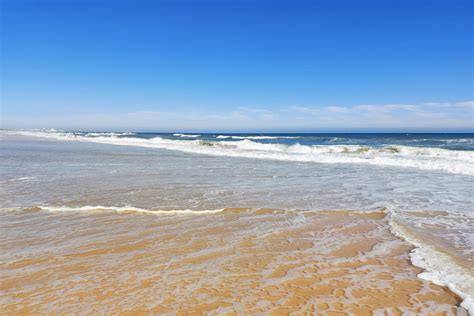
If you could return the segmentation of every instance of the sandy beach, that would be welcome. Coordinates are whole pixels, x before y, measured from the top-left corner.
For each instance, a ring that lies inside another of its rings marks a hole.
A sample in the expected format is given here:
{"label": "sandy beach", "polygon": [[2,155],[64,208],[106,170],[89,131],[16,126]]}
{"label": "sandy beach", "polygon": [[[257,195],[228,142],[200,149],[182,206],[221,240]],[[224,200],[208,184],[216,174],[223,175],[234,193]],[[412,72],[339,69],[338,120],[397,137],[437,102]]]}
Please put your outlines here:
{"label": "sandy beach", "polygon": [[8,314],[33,314],[70,313],[80,310],[86,313],[129,314],[231,315],[238,314],[299,315],[307,314],[326,315],[399,315],[408,313],[436,315],[468,315],[459,305],[461,299],[446,288],[416,277],[422,270],[410,264],[409,253],[414,247],[391,233],[385,212],[296,212],[268,209],[227,209],[210,212],[170,211],[153,214],[124,209],[114,211],[97,208],[89,211],[57,211],[35,208],[27,210],[0,213],[2,233],[1,290],[3,311]]}

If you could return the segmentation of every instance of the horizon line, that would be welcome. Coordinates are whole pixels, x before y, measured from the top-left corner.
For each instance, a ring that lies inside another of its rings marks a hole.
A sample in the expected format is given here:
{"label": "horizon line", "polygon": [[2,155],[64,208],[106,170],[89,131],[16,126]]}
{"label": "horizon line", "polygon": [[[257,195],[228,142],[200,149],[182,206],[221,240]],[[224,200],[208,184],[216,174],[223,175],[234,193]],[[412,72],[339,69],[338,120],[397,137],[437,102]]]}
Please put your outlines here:
{"label": "horizon line", "polygon": [[180,133],[185,134],[474,134],[474,130],[447,130],[443,131],[429,130],[424,131],[422,130],[415,131],[411,130],[402,131],[392,130],[359,130],[343,131],[339,130],[335,131],[326,130],[316,131],[254,131],[247,130],[239,131],[212,130],[208,131],[190,130],[169,130],[165,131],[155,130],[149,130],[119,129],[121,128],[113,129],[87,129],[73,128],[69,129],[57,128],[2,128],[0,130],[7,131],[16,131],[21,130],[26,131],[75,132],[130,132],[142,134],[176,134]]}

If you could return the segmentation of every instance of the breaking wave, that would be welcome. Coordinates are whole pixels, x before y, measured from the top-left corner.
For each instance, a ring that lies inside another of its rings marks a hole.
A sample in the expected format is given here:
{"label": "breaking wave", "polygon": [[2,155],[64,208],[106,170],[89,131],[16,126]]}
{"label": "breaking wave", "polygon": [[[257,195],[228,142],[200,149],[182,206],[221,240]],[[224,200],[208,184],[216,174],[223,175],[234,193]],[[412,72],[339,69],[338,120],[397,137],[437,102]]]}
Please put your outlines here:
{"label": "breaking wave", "polygon": [[236,139],[243,140],[247,139],[252,140],[261,140],[280,139],[296,139],[300,137],[298,136],[244,136],[224,135],[219,135],[215,138],[218,139]]}
{"label": "breaking wave", "polygon": [[179,140],[156,137],[148,139],[134,137],[88,136],[77,135],[70,133],[46,132],[10,131],[10,133],[51,138],[63,140],[83,141],[114,145],[148,147],[182,151],[183,152],[207,155],[288,161],[336,164],[365,164],[383,166],[401,167],[468,175],[474,175],[474,151],[451,150],[439,148],[406,146],[398,145],[372,146],[350,145],[302,145],[298,143],[292,145],[275,143],[271,144],[257,142],[247,139],[236,141]]}
{"label": "breaking wave", "polygon": [[202,135],[196,134],[186,134],[176,133],[172,135],[176,137],[187,138],[196,138]]}
{"label": "breaking wave", "polygon": [[110,132],[91,132],[86,134],[83,136],[90,137],[108,136],[112,137],[127,136],[135,135],[135,133],[129,132],[120,133]]}

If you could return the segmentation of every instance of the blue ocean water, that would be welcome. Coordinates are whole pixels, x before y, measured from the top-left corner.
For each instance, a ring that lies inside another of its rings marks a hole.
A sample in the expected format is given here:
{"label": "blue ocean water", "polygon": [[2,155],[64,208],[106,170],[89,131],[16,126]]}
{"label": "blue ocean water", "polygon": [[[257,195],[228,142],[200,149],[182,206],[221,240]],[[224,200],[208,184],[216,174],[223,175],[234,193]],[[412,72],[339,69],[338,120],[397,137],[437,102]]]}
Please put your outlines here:
{"label": "blue ocean water", "polygon": [[[291,145],[298,144],[310,146],[311,145],[355,145],[381,147],[389,145],[396,145],[420,147],[427,147],[440,148],[454,150],[463,150],[470,151],[474,150],[474,133],[262,133],[258,134],[252,133],[152,133],[143,133],[138,132],[132,134],[116,132],[116,137],[128,137],[132,136],[138,138],[151,139],[157,137],[180,140],[185,139],[198,139],[207,141],[226,140],[231,141],[250,140],[268,144],[284,144]],[[82,135],[97,136],[106,135],[109,133],[93,132],[75,132],[75,134]]]}

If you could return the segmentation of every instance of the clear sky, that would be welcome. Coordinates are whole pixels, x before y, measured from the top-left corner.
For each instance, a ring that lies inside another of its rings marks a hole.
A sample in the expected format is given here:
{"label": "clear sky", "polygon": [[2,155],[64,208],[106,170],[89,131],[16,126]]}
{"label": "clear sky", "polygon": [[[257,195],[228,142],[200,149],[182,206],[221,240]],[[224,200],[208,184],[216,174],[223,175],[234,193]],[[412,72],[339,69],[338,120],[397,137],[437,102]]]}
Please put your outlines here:
{"label": "clear sky", "polygon": [[3,128],[40,128],[159,131],[474,131],[473,112],[473,0],[449,0],[243,1],[124,1],[60,0],[54,1],[0,0],[2,5],[1,124]]}

